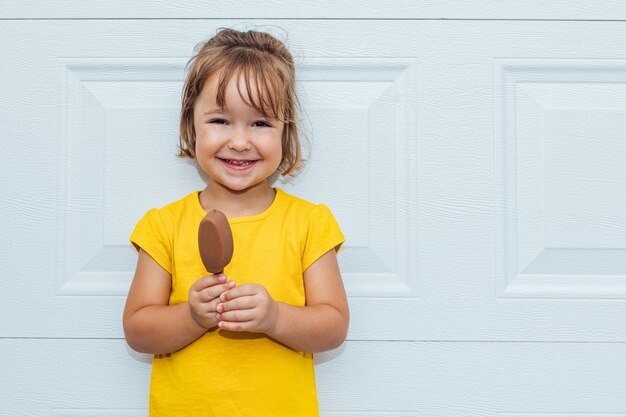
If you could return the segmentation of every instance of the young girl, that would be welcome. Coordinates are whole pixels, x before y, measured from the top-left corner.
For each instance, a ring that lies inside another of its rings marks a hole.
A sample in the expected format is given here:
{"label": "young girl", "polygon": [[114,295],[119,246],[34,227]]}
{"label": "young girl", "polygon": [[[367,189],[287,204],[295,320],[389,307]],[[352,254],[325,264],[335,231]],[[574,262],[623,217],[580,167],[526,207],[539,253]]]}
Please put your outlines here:
{"label": "young girl", "polygon": [[[192,60],[183,91],[180,131],[180,156],[194,158],[210,179],[205,189],[190,194],[162,208],[149,210],[136,226],[130,239],[139,252],[136,271],[127,299],[123,320],[127,342],[135,351],[154,353],[150,393],[150,416],[318,416],[314,372],[313,353],[335,348],[345,340],[350,315],[335,253],[345,240],[329,208],[296,198],[271,185],[272,174],[293,175],[302,163],[298,138],[297,107],[293,58],[282,42],[263,32],[223,29],[201,46]],[[209,209],[219,209],[227,215],[234,237],[234,256],[222,275],[209,275],[200,258],[197,240],[199,223]]]}

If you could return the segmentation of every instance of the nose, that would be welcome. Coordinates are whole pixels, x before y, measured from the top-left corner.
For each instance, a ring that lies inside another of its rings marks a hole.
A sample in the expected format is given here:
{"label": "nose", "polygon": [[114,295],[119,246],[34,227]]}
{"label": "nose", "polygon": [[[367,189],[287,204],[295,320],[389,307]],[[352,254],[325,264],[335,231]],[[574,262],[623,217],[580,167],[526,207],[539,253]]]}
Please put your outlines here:
{"label": "nose", "polygon": [[245,128],[238,128],[234,129],[228,140],[227,147],[232,150],[239,152],[249,150],[251,146],[249,134]]}

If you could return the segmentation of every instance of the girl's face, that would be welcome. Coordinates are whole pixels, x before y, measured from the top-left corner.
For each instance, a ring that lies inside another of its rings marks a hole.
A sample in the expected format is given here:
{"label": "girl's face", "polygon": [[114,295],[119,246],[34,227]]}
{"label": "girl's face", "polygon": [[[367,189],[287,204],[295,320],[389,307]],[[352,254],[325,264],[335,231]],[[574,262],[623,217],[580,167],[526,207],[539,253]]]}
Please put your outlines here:
{"label": "girl's face", "polygon": [[[207,79],[194,107],[194,122],[196,137],[196,158],[201,168],[218,184],[233,191],[243,191],[259,187],[269,187],[267,179],[277,170],[282,158],[282,138],[284,123],[276,119],[269,119],[265,117],[241,98],[235,82],[240,82],[239,88],[246,95],[246,87],[243,77],[233,77],[228,83],[225,93],[225,108],[219,108],[216,102],[217,83],[220,76],[219,72]],[[250,94],[255,94],[256,86],[252,81]]]}

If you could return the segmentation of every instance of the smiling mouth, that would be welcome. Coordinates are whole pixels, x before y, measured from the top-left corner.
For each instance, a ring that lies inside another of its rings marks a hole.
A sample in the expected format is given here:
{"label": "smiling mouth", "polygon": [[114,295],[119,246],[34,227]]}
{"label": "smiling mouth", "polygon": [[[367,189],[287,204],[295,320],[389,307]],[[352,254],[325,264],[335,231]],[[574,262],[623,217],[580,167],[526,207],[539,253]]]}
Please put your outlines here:
{"label": "smiling mouth", "polygon": [[256,160],[239,160],[225,159],[219,158],[220,160],[229,165],[236,167],[246,167],[251,165],[258,161]]}

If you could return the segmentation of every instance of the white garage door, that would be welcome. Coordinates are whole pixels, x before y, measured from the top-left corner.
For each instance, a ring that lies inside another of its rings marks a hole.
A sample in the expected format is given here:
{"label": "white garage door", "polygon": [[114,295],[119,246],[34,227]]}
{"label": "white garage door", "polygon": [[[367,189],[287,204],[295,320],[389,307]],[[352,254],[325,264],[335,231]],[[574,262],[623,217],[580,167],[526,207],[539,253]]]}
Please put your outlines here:
{"label": "white garage door", "polygon": [[339,259],[353,309],[349,340],[340,349],[317,356],[318,387],[322,416],[534,416],[626,416],[626,305],[626,7],[617,2],[582,2],[566,11],[557,4],[534,2],[440,2],[344,5],[283,3],[213,6],[107,2],[89,6],[72,1],[57,5],[47,0],[30,7],[20,4],[0,6],[0,141],[1,145],[0,232],[0,416],[146,416],[150,357],[132,352],[123,339],[120,317],[136,259],[127,239],[136,221],[147,209],[165,204],[203,186],[193,164],[175,158],[180,96],[185,64],[194,46],[223,26],[265,25],[279,37],[283,28],[296,59],[312,152],[307,171],[282,188],[332,207],[348,239]]}

